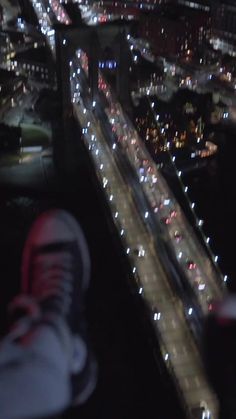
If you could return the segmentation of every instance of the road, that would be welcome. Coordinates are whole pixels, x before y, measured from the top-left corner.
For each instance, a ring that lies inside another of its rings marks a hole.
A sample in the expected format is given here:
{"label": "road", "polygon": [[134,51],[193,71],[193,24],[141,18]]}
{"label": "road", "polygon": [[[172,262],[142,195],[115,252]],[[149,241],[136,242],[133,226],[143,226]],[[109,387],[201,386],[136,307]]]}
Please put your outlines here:
{"label": "road", "polygon": [[[128,186],[118,169],[111,151],[104,138],[99,123],[88,110],[84,115],[84,108],[82,104],[75,107],[78,118],[83,127],[87,127],[89,122],[89,129],[86,133],[86,143],[91,153],[98,176],[104,187],[108,202],[112,203],[111,207],[114,221],[121,236],[123,244],[136,272],[138,272],[139,282],[137,290],[141,297],[145,299],[151,309],[154,326],[160,339],[163,356],[167,363],[171,374],[177,377],[179,389],[184,395],[184,399],[190,409],[199,405],[199,400],[204,400],[215,418],[216,415],[215,399],[207,384],[199,354],[192,339],[185,318],[181,301],[177,298],[170,287],[158,255],[148,232],[145,227]],[[140,257],[131,250],[137,248],[141,242],[146,255]],[[135,277],[130,279],[135,281]]]}
{"label": "road", "polygon": [[[142,140],[140,140],[137,133],[130,123],[127,117],[125,116],[121,107],[114,99],[108,85],[104,80],[100,82],[101,89],[104,93],[109,104],[109,108],[105,109],[112,126],[115,130],[117,136],[132,165],[136,171],[142,186],[149,200],[158,222],[164,227],[163,233],[171,248],[174,252],[177,260],[196,296],[203,313],[207,315],[210,302],[218,299],[222,296],[223,284],[223,278],[220,278],[218,272],[212,264],[208,256],[196,237],[194,231],[187,221],[180,207],[169,188],[143,144]],[[188,261],[193,261],[196,266],[193,270],[188,268]],[[175,240],[176,231],[183,238],[180,240]]]}

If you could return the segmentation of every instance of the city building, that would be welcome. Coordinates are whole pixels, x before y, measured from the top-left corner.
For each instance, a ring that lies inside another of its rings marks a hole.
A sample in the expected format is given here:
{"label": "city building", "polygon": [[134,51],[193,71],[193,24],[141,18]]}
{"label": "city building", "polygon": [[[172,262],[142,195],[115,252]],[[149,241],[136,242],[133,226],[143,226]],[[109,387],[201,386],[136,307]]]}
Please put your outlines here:
{"label": "city building", "polygon": [[210,12],[210,0],[192,0],[194,1],[188,0],[173,0],[171,1],[190,8],[198,10],[201,10],[206,12]]}
{"label": "city building", "polygon": [[24,33],[24,32],[18,30],[16,26],[4,29],[4,31],[0,31],[0,49],[1,67],[8,70],[12,70],[17,71],[14,64],[14,60],[17,54],[23,52],[23,53],[29,49],[34,49],[45,44],[40,39],[40,41],[36,38]]}
{"label": "city building", "polygon": [[209,36],[210,28],[210,13],[203,11],[189,8],[176,4],[171,4],[156,13],[152,12],[148,14],[143,15],[140,20],[140,36],[147,39],[151,42],[154,54],[167,56],[190,57],[196,53],[199,48]]}
{"label": "city building", "polygon": [[8,52],[10,51],[11,47],[10,39],[8,34],[4,31],[0,31],[0,58],[2,63],[5,59]]}
{"label": "city building", "polygon": [[16,53],[12,61],[12,68],[19,73],[28,77],[44,83],[49,83],[51,79],[50,67],[49,63],[50,59],[44,47],[38,48],[32,48],[22,52]]}
{"label": "city building", "polygon": [[151,9],[154,7],[168,3],[173,0],[147,0],[143,1],[137,0],[132,0],[118,1],[114,0],[113,2],[104,0],[100,0],[99,3],[99,5],[103,6],[107,4],[107,3],[111,4],[116,7],[118,6],[121,7],[126,8],[136,6],[134,7],[138,7],[141,9]]}
{"label": "city building", "polygon": [[236,56],[236,4],[234,0],[224,0],[222,1],[218,0],[214,0],[214,5],[212,5],[212,33],[211,42],[214,48],[220,50],[225,53]]}
{"label": "city building", "polygon": [[110,3],[112,2],[101,1],[100,3],[99,1],[100,9],[102,12],[98,17],[98,22],[102,23],[106,21],[107,19],[107,15],[108,17],[112,16],[115,20],[115,18],[124,18],[128,20],[137,19],[140,17],[141,10],[138,8],[133,4],[124,3],[120,2],[116,2]]}
{"label": "city building", "polygon": [[177,4],[183,5],[194,9],[206,11],[210,12],[210,0],[192,0],[194,1],[188,0],[147,0],[143,1],[139,0],[130,0],[120,1],[118,2],[114,0],[113,2],[104,0],[102,0],[98,3],[102,6],[109,4],[107,3],[114,5],[112,6],[117,6],[125,8],[132,6],[135,6],[141,9],[151,9],[155,7],[161,6],[168,3]]}
{"label": "city building", "polygon": [[16,73],[12,71],[8,71],[3,69],[0,69],[0,119],[14,106],[16,98],[21,95],[24,90],[24,81],[22,77],[16,76]]}

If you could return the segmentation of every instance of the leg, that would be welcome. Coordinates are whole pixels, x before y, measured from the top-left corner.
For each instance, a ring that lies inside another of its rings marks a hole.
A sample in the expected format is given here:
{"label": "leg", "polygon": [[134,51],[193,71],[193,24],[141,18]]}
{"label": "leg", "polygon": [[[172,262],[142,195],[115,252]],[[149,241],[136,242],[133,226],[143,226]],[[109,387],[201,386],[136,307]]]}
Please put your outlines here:
{"label": "leg", "polygon": [[[45,324],[41,324],[32,326],[32,329],[21,338],[13,342],[9,335],[2,343],[0,350],[0,417],[7,419],[40,417],[46,415],[50,415],[61,411],[67,407],[71,400],[71,389],[69,363],[70,359],[69,344],[67,357],[65,351],[65,346],[57,332],[53,326]],[[64,329],[69,341],[69,334],[66,325],[61,324]]]}
{"label": "leg", "polygon": [[82,310],[84,294],[88,286],[89,272],[89,261],[87,249],[84,237],[75,220],[68,214],[60,210],[55,210],[43,214],[34,225],[25,246],[23,258],[22,273],[22,285],[25,296],[16,298],[12,305],[13,309],[24,311],[24,317],[19,320],[0,346],[0,417],[7,419],[31,419],[60,412],[72,403],[82,403],[87,399],[94,389],[96,382],[96,365],[87,344]]}

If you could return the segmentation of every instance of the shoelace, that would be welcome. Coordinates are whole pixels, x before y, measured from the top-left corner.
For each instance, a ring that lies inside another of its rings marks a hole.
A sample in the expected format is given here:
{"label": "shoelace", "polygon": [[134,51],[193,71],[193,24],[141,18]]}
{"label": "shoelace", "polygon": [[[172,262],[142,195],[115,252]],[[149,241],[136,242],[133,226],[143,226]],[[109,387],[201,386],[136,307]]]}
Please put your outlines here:
{"label": "shoelace", "polygon": [[32,295],[35,296],[40,303],[49,302],[52,298],[53,305],[59,308],[62,314],[66,314],[70,306],[72,297],[73,281],[73,258],[70,252],[62,251],[58,252],[52,252],[48,254],[36,254],[33,260],[32,267],[33,280],[32,283]]}

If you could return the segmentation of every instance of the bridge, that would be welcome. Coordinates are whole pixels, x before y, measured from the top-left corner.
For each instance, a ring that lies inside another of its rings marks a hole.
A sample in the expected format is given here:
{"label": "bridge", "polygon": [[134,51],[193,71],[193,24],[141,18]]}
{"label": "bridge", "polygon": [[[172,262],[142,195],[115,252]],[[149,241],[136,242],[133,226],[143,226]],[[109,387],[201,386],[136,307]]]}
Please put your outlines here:
{"label": "bridge", "polygon": [[[147,151],[142,141],[103,75],[98,68],[98,94],[93,97],[89,83],[89,66],[88,55],[80,47],[69,61],[71,102],[74,113],[82,129],[84,142],[92,159],[98,180],[104,191],[104,197],[108,202],[115,225],[131,267],[132,276],[130,280],[136,287],[138,296],[144,300],[149,310],[151,322],[158,338],[164,362],[175,384],[188,419],[217,418],[218,402],[207,382],[198,345],[198,340],[201,330],[203,316],[207,314],[212,302],[221,298],[226,293],[225,280],[214,261],[210,259],[204,247],[198,240],[170,189]],[[62,6],[57,0],[31,0],[40,24],[41,30],[48,40],[48,44],[55,54],[55,21],[68,26],[60,38],[60,48],[67,48],[67,42],[70,38],[70,20]]]}

